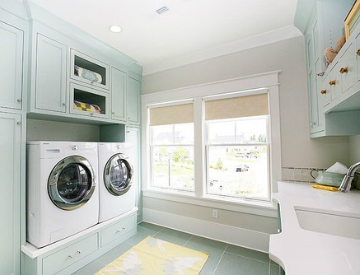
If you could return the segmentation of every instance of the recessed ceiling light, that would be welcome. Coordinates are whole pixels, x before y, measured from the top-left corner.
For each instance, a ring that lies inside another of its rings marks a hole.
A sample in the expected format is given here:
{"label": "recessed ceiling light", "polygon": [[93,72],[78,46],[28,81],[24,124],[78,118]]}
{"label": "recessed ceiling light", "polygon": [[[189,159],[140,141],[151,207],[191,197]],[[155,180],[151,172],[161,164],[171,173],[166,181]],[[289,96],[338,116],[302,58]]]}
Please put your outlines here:
{"label": "recessed ceiling light", "polygon": [[112,25],[114,26],[110,26],[109,28],[111,32],[116,33],[120,33],[122,31],[121,27],[120,27],[116,25]]}

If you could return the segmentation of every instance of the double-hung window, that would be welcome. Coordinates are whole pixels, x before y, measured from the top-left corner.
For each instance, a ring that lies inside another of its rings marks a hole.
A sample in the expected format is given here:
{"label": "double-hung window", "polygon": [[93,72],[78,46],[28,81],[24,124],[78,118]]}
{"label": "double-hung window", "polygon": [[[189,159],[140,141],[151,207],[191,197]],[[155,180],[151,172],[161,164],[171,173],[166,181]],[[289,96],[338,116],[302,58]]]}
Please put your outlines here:
{"label": "double-hung window", "polygon": [[243,197],[261,200],[270,200],[269,153],[269,133],[268,97],[268,93],[260,93],[251,95],[217,99],[205,99],[205,119],[206,133],[205,137],[206,155],[206,171],[207,177],[206,186],[207,194],[212,195],[231,197]]}
{"label": "double-hung window", "polygon": [[177,190],[194,191],[194,134],[193,111],[193,104],[189,103],[183,104],[179,104],[153,107],[149,109],[150,121],[149,131],[150,137],[149,142],[150,146],[151,168],[150,166],[151,182],[153,187]]}

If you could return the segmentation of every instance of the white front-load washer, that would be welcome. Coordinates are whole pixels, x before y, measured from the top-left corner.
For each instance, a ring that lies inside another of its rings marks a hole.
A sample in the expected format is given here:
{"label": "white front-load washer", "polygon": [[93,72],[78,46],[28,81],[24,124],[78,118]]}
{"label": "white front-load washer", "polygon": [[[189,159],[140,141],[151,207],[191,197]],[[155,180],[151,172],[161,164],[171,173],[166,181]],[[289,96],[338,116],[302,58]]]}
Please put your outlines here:
{"label": "white front-load washer", "polygon": [[87,142],[59,142],[38,141],[27,143],[27,241],[37,247],[40,248],[70,236],[88,228],[98,223],[99,203],[98,172],[98,148],[97,143]]}
{"label": "white front-load washer", "polygon": [[99,155],[99,183],[100,201],[99,222],[105,221],[125,213],[131,210],[135,207],[135,194],[136,184],[133,177],[134,173],[133,161],[134,155],[134,150],[131,144],[127,143],[98,143]]}

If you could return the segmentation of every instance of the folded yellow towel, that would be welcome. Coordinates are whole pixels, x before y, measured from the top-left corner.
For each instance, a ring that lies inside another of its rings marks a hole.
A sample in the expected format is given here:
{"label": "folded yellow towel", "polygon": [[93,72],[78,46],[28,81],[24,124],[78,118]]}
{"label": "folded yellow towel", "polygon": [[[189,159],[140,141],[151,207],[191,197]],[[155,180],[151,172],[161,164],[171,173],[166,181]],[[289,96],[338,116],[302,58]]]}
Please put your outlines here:
{"label": "folded yellow towel", "polygon": [[327,186],[323,185],[316,184],[312,184],[311,187],[318,189],[322,189],[324,190],[331,191],[335,192],[338,191],[338,187]]}

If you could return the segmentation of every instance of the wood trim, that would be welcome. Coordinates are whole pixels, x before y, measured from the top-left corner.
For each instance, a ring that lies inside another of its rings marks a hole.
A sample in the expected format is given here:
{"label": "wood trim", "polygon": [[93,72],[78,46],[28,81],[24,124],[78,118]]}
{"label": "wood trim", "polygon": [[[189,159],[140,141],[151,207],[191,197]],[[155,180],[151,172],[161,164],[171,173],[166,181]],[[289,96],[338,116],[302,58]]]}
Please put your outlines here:
{"label": "wood trim", "polygon": [[354,4],[348,15],[345,20],[345,32],[346,40],[348,40],[350,35],[350,24],[353,18],[354,18],[360,7],[360,0],[357,0]]}

